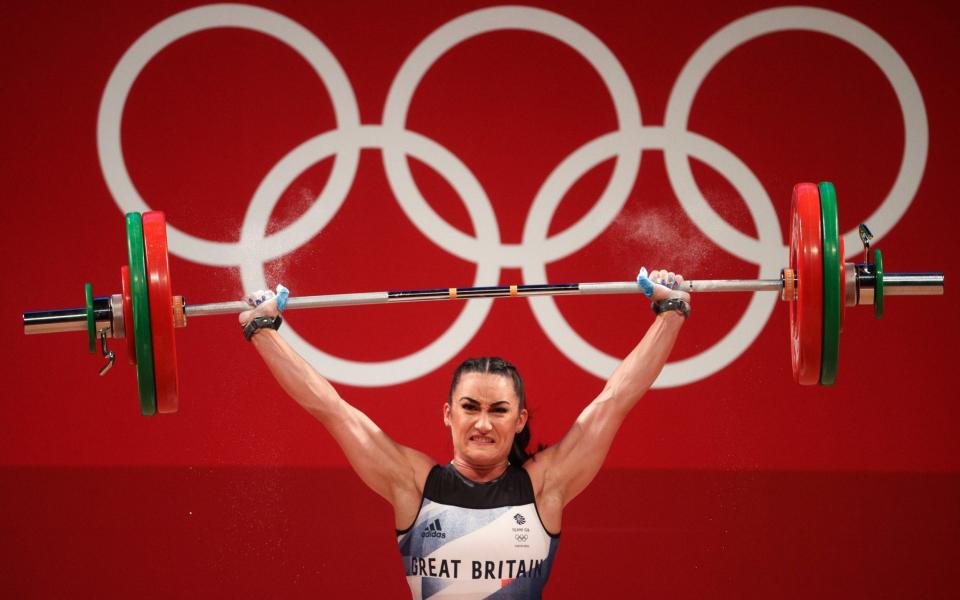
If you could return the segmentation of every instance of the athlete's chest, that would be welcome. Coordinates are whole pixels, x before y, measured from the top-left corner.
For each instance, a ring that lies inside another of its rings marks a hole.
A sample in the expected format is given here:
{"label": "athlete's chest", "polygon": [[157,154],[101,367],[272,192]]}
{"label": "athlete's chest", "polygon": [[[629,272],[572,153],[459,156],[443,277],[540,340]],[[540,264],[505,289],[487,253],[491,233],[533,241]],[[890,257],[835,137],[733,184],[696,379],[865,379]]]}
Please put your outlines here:
{"label": "athlete's chest", "polygon": [[545,578],[548,573],[552,545],[551,538],[540,523],[534,504],[478,509],[453,506],[425,499],[414,527],[398,537],[407,575],[440,579],[500,582],[517,578]]}

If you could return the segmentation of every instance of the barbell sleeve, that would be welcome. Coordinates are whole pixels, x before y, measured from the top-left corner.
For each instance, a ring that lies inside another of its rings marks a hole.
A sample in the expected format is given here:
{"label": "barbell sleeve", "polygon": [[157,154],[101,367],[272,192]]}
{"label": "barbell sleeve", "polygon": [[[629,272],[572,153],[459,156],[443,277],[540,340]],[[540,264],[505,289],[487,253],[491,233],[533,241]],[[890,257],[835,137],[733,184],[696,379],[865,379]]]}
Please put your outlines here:
{"label": "barbell sleeve", "polygon": [[[58,309],[24,312],[23,317],[24,333],[29,335],[73,331],[87,331],[86,310],[85,306],[77,308]],[[112,309],[110,297],[96,297],[93,302],[95,325],[98,330],[112,326]]]}
{"label": "barbell sleeve", "polygon": [[940,272],[920,272],[916,273],[884,273],[884,294],[894,296],[940,295],[944,294],[944,274]]}

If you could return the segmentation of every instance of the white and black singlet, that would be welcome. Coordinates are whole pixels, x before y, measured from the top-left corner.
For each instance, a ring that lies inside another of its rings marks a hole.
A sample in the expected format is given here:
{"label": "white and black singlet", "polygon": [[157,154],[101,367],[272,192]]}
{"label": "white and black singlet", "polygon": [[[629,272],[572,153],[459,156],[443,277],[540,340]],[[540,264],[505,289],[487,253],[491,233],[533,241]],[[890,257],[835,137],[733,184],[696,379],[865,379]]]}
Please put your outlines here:
{"label": "white and black singlet", "polygon": [[525,469],[511,465],[501,477],[491,482],[477,483],[464,478],[451,464],[434,466],[427,477],[420,510],[412,526],[396,533],[406,575],[414,599],[539,598],[548,578],[559,541],[559,534],[551,534],[543,526],[536,508],[533,487]]}

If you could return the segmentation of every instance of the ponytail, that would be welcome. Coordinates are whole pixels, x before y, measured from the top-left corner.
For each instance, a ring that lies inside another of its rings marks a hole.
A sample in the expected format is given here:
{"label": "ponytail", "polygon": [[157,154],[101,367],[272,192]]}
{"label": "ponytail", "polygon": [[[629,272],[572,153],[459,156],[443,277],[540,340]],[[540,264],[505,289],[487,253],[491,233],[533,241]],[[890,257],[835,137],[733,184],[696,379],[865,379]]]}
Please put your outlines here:
{"label": "ponytail", "polygon": [[521,466],[534,454],[528,454],[527,450],[531,437],[530,418],[528,413],[528,417],[523,429],[515,436],[513,444],[510,451],[508,459],[510,463],[516,466]]}

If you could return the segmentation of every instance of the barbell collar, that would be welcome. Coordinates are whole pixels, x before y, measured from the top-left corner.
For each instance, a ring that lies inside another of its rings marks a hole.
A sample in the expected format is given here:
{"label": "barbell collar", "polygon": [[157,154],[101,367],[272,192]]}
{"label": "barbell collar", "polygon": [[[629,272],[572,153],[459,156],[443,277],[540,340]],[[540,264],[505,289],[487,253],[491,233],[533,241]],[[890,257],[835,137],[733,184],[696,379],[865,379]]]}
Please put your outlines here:
{"label": "barbell collar", "polygon": [[[111,323],[110,329],[107,333],[109,337],[120,338],[125,338],[125,325],[123,315],[123,298],[122,294],[115,294],[110,297]],[[98,331],[103,330],[99,326]]]}
{"label": "barbell collar", "polygon": [[844,306],[855,306],[858,304],[859,292],[858,265],[851,263],[844,263]]}

